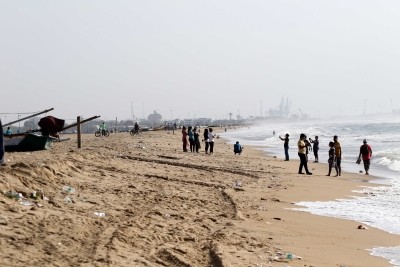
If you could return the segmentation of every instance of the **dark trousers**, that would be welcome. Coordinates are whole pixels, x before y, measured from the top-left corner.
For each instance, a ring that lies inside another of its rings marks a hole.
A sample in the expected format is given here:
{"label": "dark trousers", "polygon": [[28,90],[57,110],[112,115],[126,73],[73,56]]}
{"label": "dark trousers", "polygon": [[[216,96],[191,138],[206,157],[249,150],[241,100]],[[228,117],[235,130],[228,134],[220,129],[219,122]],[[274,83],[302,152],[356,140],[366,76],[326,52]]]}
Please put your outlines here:
{"label": "dark trousers", "polygon": [[289,152],[289,147],[284,147],[285,155],[285,160],[289,161],[289,153],[288,150]]}
{"label": "dark trousers", "polygon": [[370,160],[363,160],[364,168],[366,172],[368,172],[370,167]]}
{"label": "dark trousers", "polygon": [[191,152],[195,152],[195,143],[194,139],[189,139],[190,149]]}
{"label": "dark trousers", "polygon": [[313,151],[315,159],[315,161],[316,161],[320,160],[318,158],[318,150],[314,149]]}
{"label": "dark trousers", "polygon": [[299,173],[302,173],[303,167],[303,165],[306,172],[306,173],[310,173],[309,172],[307,164],[307,159],[305,154],[299,153],[298,154],[298,155],[300,159]]}
{"label": "dark trousers", "polygon": [[333,161],[333,159],[329,159],[331,160],[328,160],[328,176],[330,176],[332,168],[335,168],[336,171],[336,175],[338,175],[338,168],[336,162]]}
{"label": "dark trousers", "polygon": [[209,142],[206,141],[205,144],[205,152],[208,153],[209,146]]}
{"label": "dark trousers", "polygon": [[199,140],[195,140],[195,152],[197,152],[198,153],[201,146],[200,145],[200,141]]}
{"label": "dark trousers", "polygon": [[214,142],[209,142],[210,154],[214,154],[213,153]]}

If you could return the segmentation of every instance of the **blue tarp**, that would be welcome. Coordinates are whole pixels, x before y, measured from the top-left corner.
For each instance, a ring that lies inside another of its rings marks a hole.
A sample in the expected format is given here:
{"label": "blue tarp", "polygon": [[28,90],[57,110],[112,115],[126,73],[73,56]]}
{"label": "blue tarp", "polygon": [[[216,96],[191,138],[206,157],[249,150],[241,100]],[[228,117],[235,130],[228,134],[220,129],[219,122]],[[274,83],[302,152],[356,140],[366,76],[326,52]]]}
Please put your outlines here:
{"label": "blue tarp", "polygon": [[4,161],[4,149],[3,136],[4,136],[2,124],[1,119],[0,120],[0,163],[1,165]]}

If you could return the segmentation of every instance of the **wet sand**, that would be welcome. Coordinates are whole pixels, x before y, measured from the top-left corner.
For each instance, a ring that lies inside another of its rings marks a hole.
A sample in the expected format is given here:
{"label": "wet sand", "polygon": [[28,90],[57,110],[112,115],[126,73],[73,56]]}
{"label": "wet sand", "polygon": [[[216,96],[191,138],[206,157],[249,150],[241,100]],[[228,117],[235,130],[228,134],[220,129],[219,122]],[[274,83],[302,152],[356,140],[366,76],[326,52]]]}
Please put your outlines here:
{"label": "wet sand", "polygon": [[[388,262],[382,258],[370,256],[367,249],[377,246],[395,246],[400,244],[400,237],[375,229],[359,230],[357,222],[317,216],[293,210],[296,201],[329,200],[354,195],[351,191],[365,184],[365,175],[345,174],[341,178],[325,177],[327,165],[310,163],[314,176],[297,175],[298,159],[287,162],[263,155],[260,151],[247,146],[241,156],[233,155],[233,145],[225,143],[224,139],[216,139],[214,156],[204,154],[204,143],[200,154],[182,152],[181,137],[179,133],[155,131],[132,137],[127,133],[112,134],[106,138],[97,138],[92,135],[84,135],[82,149],[77,149],[76,136],[68,136],[72,140],[53,144],[52,150],[27,153],[6,153],[6,166],[0,167],[0,191],[5,192],[18,192],[27,196],[34,191],[43,193],[46,198],[36,200],[29,198],[26,203],[0,194],[0,266],[228,266],[375,266],[389,266]],[[65,185],[71,186],[75,191],[69,193],[62,190]],[[287,259],[286,253],[294,254],[293,259]],[[237,180],[241,186],[235,186]]]}

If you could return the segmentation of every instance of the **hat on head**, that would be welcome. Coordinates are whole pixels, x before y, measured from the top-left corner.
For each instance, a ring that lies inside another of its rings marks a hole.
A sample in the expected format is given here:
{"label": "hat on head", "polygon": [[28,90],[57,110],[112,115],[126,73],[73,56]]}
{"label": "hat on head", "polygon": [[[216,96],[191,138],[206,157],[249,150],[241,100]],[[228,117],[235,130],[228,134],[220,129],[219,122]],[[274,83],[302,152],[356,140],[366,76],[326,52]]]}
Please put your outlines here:
{"label": "hat on head", "polygon": [[367,143],[367,140],[365,139],[364,138],[363,143]]}

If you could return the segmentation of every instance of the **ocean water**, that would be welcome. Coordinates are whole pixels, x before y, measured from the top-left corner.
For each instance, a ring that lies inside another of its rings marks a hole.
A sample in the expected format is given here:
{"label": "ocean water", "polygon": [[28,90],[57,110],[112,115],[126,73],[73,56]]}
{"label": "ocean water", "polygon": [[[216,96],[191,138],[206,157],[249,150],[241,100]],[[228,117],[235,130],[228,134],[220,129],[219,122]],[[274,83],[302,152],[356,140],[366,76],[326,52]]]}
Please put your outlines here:
{"label": "ocean water", "polygon": [[[388,115],[383,116],[318,120],[296,121],[297,122],[277,121],[265,122],[259,125],[236,129],[229,129],[221,135],[233,143],[239,141],[243,146],[252,145],[259,147],[268,153],[284,159],[283,141],[278,138],[289,132],[290,137],[289,148],[290,159],[298,159],[297,152],[297,143],[300,133],[304,133],[313,139],[318,135],[320,140],[319,161],[326,164],[328,157],[328,143],[332,140],[334,135],[338,135],[342,148],[342,171],[357,173],[363,171],[363,164],[355,164],[363,138],[368,140],[368,144],[372,147],[373,155],[371,162],[370,174],[381,178],[373,182],[381,183],[381,186],[360,188],[357,192],[362,192],[363,196],[357,196],[330,201],[308,202],[299,202],[297,210],[308,212],[318,215],[354,220],[363,224],[378,228],[390,233],[400,235],[400,115]],[[397,247],[384,248],[380,247],[371,248],[370,254],[385,258],[394,266],[400,266],[400,242]],[[311,163],[314,159],[312,151],[308,158]],[[277,135],[272,135],[274,130]]]}

